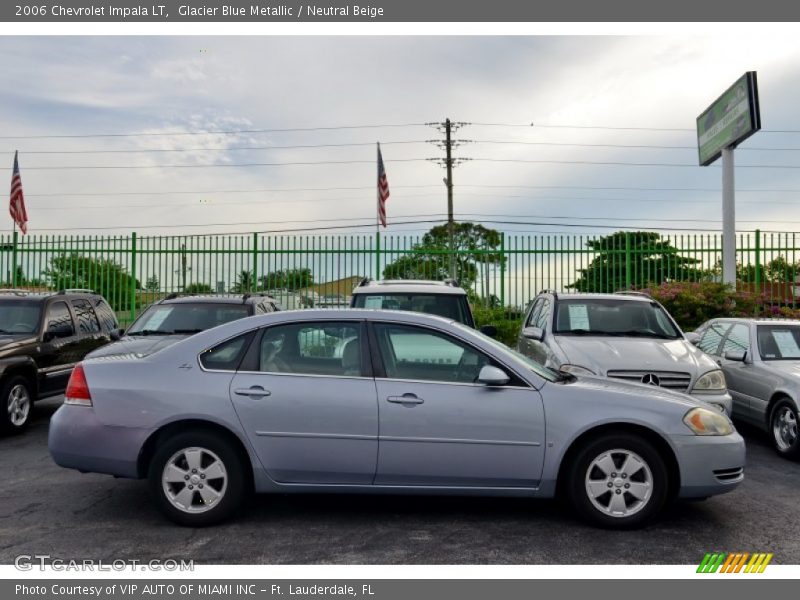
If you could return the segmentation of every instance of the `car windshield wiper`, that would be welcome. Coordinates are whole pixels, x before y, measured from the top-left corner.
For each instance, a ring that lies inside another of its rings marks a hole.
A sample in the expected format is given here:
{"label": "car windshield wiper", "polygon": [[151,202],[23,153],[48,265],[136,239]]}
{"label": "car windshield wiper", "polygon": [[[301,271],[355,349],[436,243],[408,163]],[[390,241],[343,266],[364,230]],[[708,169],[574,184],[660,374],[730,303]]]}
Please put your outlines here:
{"label": "car windshield wiper", "polygon": [[167,333],[174,334],[194,334],[203,331],[203,329],[197,328],[195,329],[177,329]]}
{"label": "car windshield wiper", "polygon": [[147,336],[166,335],[170,335],[174,332],[149,329],[144,329],[139,331],[131,332],[126,333],[129,336]]}
{"label": "car windshield wiper", "polygon": [[627,331],[621,332],[617,335],[635,337],[644,337],[662,339],[677,339],[677,336],[671,336],[666,334],[649,331],[635,330],[629,330]]}
{"label": "car windshield wiper", "polygon": [[583,329],[574,329],[570,330],[559,330],[554,332],[555,334],[560,335],[604,335],[606,332],[600,332],[591,330]]}

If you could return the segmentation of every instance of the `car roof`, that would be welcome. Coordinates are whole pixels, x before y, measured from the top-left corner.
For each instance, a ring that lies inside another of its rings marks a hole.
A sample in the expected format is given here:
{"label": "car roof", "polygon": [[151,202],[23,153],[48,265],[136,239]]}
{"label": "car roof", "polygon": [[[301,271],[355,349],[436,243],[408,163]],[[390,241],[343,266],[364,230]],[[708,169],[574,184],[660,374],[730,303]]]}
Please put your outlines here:
{"label": "car roof", "polygon": [[455,295],[466,295],[466,291],[462,288],[453,280],[438,281],[430,280],[363,280],[352,292],[353,295],[362,294],[377,293],[424,294]]}
{"label": "car roof", "polygon": [[707,323],[720,322],[725,322],[749,324],[769,324],[800,325],[800,320],[784,318],[752,317],[720,317],[709,320]]}
{"label": "car roof", "polygon": [[180,304],[185,303],[200,304],[204,303],[241,305],[242,304],[255,303],[261,300],[277,301],[272,297],[267,295],[257,294],[197,294],[193,295],[170,295],[158,302],[160,304]]}
{"label": "car roof", "polygon": [[73,299],[75,298],[98,299],[103,299],[101,294],[90,291],[71,291],[67,290],[53,291],[42,291],[30,292],[25,290],[11,289],[0,289],[0,301],[12,299],[24,299],[43,302],[51,298]]}
{"label": "car roof", "polygon": [[654,302],[655,299],[645,294],[621,292],[619,293],[565,293],[543,292],[539,295],[552,295],[559,299],[584,299],[588,300],[603,299],[611,299],[627,301],[642,302]]}

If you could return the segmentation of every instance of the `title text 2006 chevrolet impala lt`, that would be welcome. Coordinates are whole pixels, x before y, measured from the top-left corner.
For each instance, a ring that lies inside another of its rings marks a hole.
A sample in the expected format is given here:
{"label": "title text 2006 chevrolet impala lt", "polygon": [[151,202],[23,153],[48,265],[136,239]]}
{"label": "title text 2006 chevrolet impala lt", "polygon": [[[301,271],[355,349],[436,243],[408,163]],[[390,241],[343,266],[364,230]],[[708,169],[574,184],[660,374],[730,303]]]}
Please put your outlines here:
{"label": "title text 2006 chevrolet impala lt", "polygon": [[308,492],[470,494],[566,498],[583,518],[604,527],[635,527],[652,519],[672,498],[701,498],[733,490],[743,479],[745,445],[726,415],[693,398],[649,386],[557,373],[456,322],[423,314],[374,310],[313,310],[275,313],[238,320],[198,334],[151,355],[89,359],[75,369],[63,405],[51,419],[49,449],[57,464],[82,471],[148,479],[157,505],[170,519],[185,525],[208,525],[230,516],[239,509],[246,492]]}

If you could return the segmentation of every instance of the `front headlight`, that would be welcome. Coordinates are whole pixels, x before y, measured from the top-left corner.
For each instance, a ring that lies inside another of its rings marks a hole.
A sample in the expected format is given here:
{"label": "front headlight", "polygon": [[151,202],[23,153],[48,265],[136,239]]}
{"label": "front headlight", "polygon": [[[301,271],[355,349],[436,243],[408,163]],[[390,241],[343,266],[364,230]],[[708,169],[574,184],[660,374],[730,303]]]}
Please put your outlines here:
{"label": "front headlight", "polygon": [[698,379],[693,388],[692,393],[712,393],[723,392],[727,389],[725,377],[721,370],[715,370],[704,374]]}
{"label": "front headlight", "polygon": [[733,431],[733,427],[729,419],[722,414],[700,407],[689,410],[682,420],[692,431],[695,435],[714,436],[722,436],[731,434]]}
{"label": "front headlight", "polygon": [[577,365],[567,364],[563,364],[559,369],[560,371],[574,375],[596,375],[593,371],[587,368]]}

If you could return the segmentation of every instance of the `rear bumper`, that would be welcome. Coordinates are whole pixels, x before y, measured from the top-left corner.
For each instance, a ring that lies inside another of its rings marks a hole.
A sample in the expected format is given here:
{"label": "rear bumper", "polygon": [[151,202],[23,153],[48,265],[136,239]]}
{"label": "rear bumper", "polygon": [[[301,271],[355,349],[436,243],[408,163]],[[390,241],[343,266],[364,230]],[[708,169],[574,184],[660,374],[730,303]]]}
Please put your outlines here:
{"label": "rear bumper", "polygon": [[65,404],[60,407],[51,418],[48,439],[48,446],[52,459],[60,466],[86,472],[104,473],[122,477],[138,478],[137,462],[140,451],[150,432],[142,429],[109,426],[100,422],[92,408]]}
{"label": "rear bumper", "polygon": [[727,436],[675,436],[671,438],[675,448],[681,476],[680,498],[699,498],[730,492],[741,484],[744,478],[745,456],[745,446],[743,438],[736,432]]}

